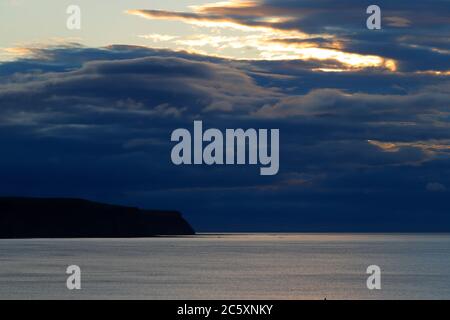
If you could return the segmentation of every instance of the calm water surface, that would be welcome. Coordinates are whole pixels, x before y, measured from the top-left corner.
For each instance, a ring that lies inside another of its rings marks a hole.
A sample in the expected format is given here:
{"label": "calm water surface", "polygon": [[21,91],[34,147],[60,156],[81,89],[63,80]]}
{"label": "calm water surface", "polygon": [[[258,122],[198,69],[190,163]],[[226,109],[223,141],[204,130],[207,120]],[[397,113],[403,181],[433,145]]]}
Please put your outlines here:
{"label": "calm water surface", "polygon": [[[141,239],[32,240],[0,240],[0,299],[218,299],[324,299],[434,299],[450,299],[450,235],[291,234],[228,234],[220,235],[204,234],[193,237]],[[66,289],[66,267],[75,264],[82,268],[82,290],[74,292]],[[369,291],[366,286],[366,267],[375,264],[382,268],[382,291]]]}

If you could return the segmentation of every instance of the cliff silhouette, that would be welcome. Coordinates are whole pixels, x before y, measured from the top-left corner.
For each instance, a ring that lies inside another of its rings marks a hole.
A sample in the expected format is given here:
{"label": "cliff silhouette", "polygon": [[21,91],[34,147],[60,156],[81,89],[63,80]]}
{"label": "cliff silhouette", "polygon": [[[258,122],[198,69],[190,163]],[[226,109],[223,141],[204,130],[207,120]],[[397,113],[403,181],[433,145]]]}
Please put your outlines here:
{"label": "cliff silhouette", "polygon": [[139,208],[106,204],[79,199],[45,198],[26,198],[0,197],[0,238],[4,239],[23,238],[122,238],[149,237],[165,235],[190,235],[195,234],[194,230],[179,212],[173,211],[143,210]]}

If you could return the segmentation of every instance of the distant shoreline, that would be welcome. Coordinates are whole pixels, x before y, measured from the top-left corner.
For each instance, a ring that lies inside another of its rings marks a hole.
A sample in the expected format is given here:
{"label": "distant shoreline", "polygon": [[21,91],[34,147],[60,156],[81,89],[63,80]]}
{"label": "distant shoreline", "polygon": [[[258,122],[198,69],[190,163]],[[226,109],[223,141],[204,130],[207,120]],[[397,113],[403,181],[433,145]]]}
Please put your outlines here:
{"label": "distant shoreline", "polygon": [[0,238],[5,239],[74,238],[135,238],[152,237],[164,235],[192,235],[196,232],[178,211],[145,210],[134,207],[119,206],[79,199],[57,198],[0,197]]}

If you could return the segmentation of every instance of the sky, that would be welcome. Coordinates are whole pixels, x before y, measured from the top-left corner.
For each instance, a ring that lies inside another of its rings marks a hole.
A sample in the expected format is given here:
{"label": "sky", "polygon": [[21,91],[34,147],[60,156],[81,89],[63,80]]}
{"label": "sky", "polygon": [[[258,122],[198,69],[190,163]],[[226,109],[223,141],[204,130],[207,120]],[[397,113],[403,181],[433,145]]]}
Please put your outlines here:
{"label": "sky", "polygon": [[[372,2],[357,0],[174,1],[62,1],[0,0],[0,195],[81,197],[93,200],[151,208],[180,210],[198,231],[450,231],[450,132],[449,127],[450,87],[450,1],[376,1],[382,12],[382,30],[368,30],[366,9]],[[280,128],[280,171],[278,175],[263,177],[256,166],[175,166],[170,162],[171,132],[178,128],[192,128],[193,120],[201,120],[208,128]],[[66,7],[75,4],[81,8],[81,30],[68,30]]]}

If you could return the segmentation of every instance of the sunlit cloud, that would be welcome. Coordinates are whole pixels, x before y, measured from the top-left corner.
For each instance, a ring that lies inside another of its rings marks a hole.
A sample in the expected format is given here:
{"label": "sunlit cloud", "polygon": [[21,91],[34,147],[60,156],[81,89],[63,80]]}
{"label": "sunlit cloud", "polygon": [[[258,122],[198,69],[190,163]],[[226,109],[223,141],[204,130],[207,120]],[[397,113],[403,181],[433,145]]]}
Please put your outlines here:
{"label": "sunlit cloud", "polygon": [[11,47],[1,48],[0,46],[0,61],[7,61],[16,60],[22,58],[46,58],[38,55],[47,48],[54,48],[75,47],[79,45],[80,38],[60,38],[54,37],[46,40],[47,41],[24,43],[18,43]]}
{"label": "sunlit cloud", "polygon": [[231,0],[227,1],[224,1],[220,2],[210,3],[199,5],[192,5],[188,7],[190,8],[197,12],[205,13],[212,12],[219,13],[223,13],[228,9],[237,9],[254,8],[258,3],[255,1],[236,1]]}
{"label": "sunlit cloud", "polygon": [[430,155],[434,155],[438,153],[446,153],[450,152],[450,141],[448,140],[417,141],[413,142],[384,142],[373,140],[368,140],[368,143],[375,146],[379,148],[385,152],[399,152],[401,148],[409,147],[413,148],[417,148]]}
{"label": "sunlit cloud", "polygon": [[418,71],[415,73],[420,74],[424,74],[438,76],[450,76],[450,70],[448,71],[442,71],[432,70],[428,70],[426,71]]}
{"label": "sunlit cloud", "polygon": [[9,48],[3,48],[2,51],[5,56],[16,57],[20,57],[24,56],[29,55],[32,53],[32,50],[28,48],[22,47],[13,47]]}
{"label": "sunlit cloud", "polygon": [[[175,12],[160,10],[126,10],[127,14],[139,16],[143,18],[157,20],[172,20],[181,21],[193,25],[201,27],[216,28],[229,29],[250,32],[262,31],[268,34],[278,34],[282,31],[277,29],[275,24],[286,21],[280,18],[276,19],[258,19],[250,21],[245,21],[241,19],[218,15],[212,14],[203,14],[195,12]],[[283,34],[294,36],[305,37],[308,35],[295,30],[283,30]]]}
{"label": "sunlit cloud", "polygon": [[367,140],[369,144],[379,148],[382,152],[396,154],[407,148],[419,150],[423,153],[423,157],[419,159],[412,159],[405,162],[402,164],[408,164],[414,166],[420,166],[427,162],[440,158],[446,158],[450,157],[450,140],[436,140],[422,141],[400,142],[385,142],[373,140]]}
{"label": "sunlit cloud", "polygon": [[210,46],[219,49],[223,49],[228,47],[236,49],[243,48],[248,45],[253,41],[251,40],[256,40],[255,36],[251,37],[233,36],[212,36],[204,34],[197,35],[185,38],[184,39],[175,41],[176,44],[191,47],[199,47]]}
{"label": "sunlit cloud", "polygon": [[178,38],[178,36],[167,35],[159,34],[147,34],[145,35],[139,35],[140,38],[151,40],[154,42],[165,42],[173,40]]}
{"label": "sunlit cloud", "polygon": [[403,17],[400,17],[394,16],[392,17],[385,17],[384,20],[385,20],[387,25],[393,27],[397,27],[401,28],[408,27],[413,23],[410,20]]}
{"label": "sunlit cloud", "polygon": [[[268,7],[257,6],[258,2],[250,1],[228,1],[189,7],[193,12],[175,12],[159,10],[128,10],[127,13],[149,19],[180,21],[201,28],[205,28],[204,32],[200,33],[195,29],[191,35],[180,36],[175,38],[156,35],[151,36],[147,39],[157,42],[163,41],[168,42],[167,48],[173,48],[220,57],[241,60],[307,60],[328,61],[332,60],[337,62],[343,67],[337,68],[321,68],[322,72],[331,72],[351,70],[366,68],[380,68],[396,72],[397,66],[394,60],[375,55],[367,55],[343,51],[340,42],[335,39],[333,35],[325,34],[318,35],[305,33],[295,29],[289,29],[280,26],[294,18],[284,11]],[[325,39],[322,44],[316,39]]]}

